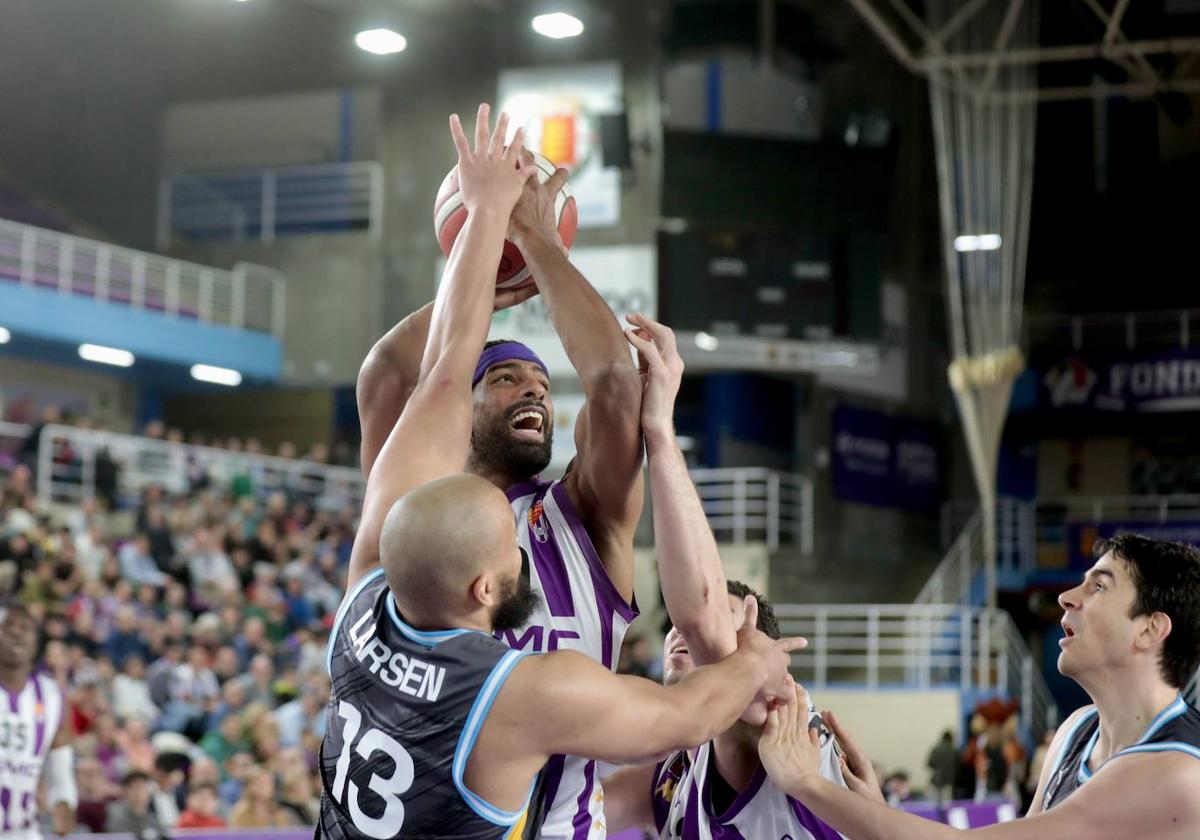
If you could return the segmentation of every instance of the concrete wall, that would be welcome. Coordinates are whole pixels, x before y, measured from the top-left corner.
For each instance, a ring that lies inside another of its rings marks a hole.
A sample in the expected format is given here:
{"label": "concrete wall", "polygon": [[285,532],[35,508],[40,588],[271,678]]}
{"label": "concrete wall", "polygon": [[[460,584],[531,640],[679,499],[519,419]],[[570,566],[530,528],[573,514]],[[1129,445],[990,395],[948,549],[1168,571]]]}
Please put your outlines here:
{"label": "concrete wall", "polygon": [[905,770],[915,790],[930,784],[930,774],[925,762],[930,750],[947,729],[958,738],[963,724],[960,694],[953,690],[887,690],[870,692],[863,690],[813,690],[813,701],[819,710],[832,710],[854,739],[876,763],[889,773],[896,770]]}

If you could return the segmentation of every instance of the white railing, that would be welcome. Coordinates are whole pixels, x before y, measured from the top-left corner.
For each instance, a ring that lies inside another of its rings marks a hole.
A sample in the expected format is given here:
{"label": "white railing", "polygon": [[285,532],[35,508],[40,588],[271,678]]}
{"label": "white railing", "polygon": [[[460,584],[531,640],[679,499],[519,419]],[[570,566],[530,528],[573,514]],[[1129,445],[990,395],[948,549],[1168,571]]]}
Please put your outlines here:
{"label": "white railing", "polygon": [[691,469],[691,476],[696,486],[710,525],[721,541],[742,544],[753,541],[766,543],[771,550],[778,548],[782,537],[798,545],[803,554],[811,554],[813,549],[813,490],[811,480],[805,477],[759,468]]}
{"label": "white railing", "polygon": [[[359,470],[271,456],[232,452],[215,448],[167,442],[138,436],[52,425],[44,427],[39,440],[37,472],[38,497],[42,503],[78,503],[110,491],[119,499],[135,504],[143,489],[158,485],[170,493],[186,493],[202,475],[216,487],[226,487],[236,478],[246,476],[256,494],[278,491],[306,496],[320,509],[360,508],[365,484]],[[115,477],[115,488],[103,487],[105,473]]]}
{"label": "white railing", "polygon": [[1010,616],[1002,610],[948,605],[802,605],[780,604],[774,607],[783,636],[803,635],[810,642],[805,650],[792,654],[792,670],[798,681],[817,690],[832,685],[859,685],[871,690],[899,685],[915,689],[952,688],[962,691],[995,692],[1020,700],[1024,719],[1036,734],[1057,724],[1058,710],[1044,680]]}
{"label": "white railing", "polygon": [[963,527],[947,551],[945,556],[918,594],[914,602],[917,605],[944,605],[973,606],[973,601],[981,600],[972,597],[973,583],[984,573],[984,554],[982,517],[977,510]]}
{"label": "white railing", "polygon": [[161,180],[159,190],[158,244],[161,250],[167,250],[174,236],[200,241],[272,243],[277,236],[354,231],[365,231],[377,238],[381,229],[383,201],[383,169],[377,161],[264,168],[174,173]]}
{"label": "white railing", "polygon": [[1200,309],[1131,312],[1092,313],[1069,316],[1051,315],[1031,315],[1026,317],[1027,332],[1026,345],[1038,348],[1056,346],[1079,351],[1093,348],[1109,352],[1115,347],[1133,348],[1186,348],[1194,344],[1194,332],[1200,325]]}
{"label": "white railing", "polygon": [[274,269],[243,262],[228,271],[0,219],[0,278],[31,288],[53,289],[63,294],[84,296],[99,301],[123,304],[138,309],[282,336],[285,304],[283,275]]}

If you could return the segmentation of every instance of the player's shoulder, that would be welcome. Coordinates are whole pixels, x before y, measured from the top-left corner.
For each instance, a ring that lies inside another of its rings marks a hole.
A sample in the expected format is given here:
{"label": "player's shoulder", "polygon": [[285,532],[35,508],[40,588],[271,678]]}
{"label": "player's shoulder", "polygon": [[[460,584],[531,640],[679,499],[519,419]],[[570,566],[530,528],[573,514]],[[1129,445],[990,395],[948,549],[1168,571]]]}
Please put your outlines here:
{"label": "player's shoulder", "polygon": [[[1143,751],[1127,751],[1114,756],[1096,775],[1093,782],[1105,779],[1106,785],[1095,785],[1095,794],[1102,797],[1108,789],[1122,792],[1131,802],[1146,803],[1160,803],[1174,810],[1185,808],[1187,812],[1200,820],[1200,798],[1195,795],[1200,786],[1200,750],[1180,748]],[[1084,785],[1075,793],[1076,798],[1089,791],[1089,785]]]}

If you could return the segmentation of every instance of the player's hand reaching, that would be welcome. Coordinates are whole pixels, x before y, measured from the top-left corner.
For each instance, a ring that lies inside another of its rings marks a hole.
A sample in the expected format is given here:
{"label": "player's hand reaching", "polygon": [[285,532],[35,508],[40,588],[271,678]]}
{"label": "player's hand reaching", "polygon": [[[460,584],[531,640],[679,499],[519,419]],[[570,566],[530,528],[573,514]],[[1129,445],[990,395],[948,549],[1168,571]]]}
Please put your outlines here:
{"label": "player's hand reaching", "polygon": [[765,727],[758,746],[760,760],[770,779],[778,788],[795,797],[810,777],[819,777],[821,755],[819,730],[808,726],[810,704],[807,691],[801,685],[795,685],[793,701],[769,710]]}
{"label": "player's hand reaching", "polygon": [[[558,215],[556,211],[556,202],[559,191],[566,182],[569,174],[565,168],[559,167],[544,184],[536,177],[530,178],[525,184],[513,210],[509,225],[508,238],[520,247],[525,238],[531,235],[543,236],[556,243],[566,253],[558,233]],[[523,151],[520,158],[522,165],[537,168],[533,155],[527,151]],[[567,201],[574,201],[573,197]]]}
{"label": "player's hand reaching", "polygon": [[632,327],[625,330],[627,340],[637,349],[639,369],[643,384],[643,396],[641,410],[641,422],[644,434],[648,437],[659,435],[673,435],[673,411],[685,365],[677,349],[675,334],[671,329],[639,312],[625,317]]}
{"label": "player's hand reaching", "polygon": [[757,629],[758,605],[753,595],[747,595],[744,602],[744,619],[737,632],[738,653],[747,653],[760,659],[765,667],[763,689],[758,696],[771,702],[788,703],[794,692],[794,683],[789,672],[790,659],[789,652],[807,647],[807,640],[800,637],[773,639]]}
{"label": "player's hand reaching", "polygon": [[540,289],[534,284],[529,284],[518,288],[508,289],[496,288],[492,311],[498,312],[512,307],[524,302],[537,295]]}
{"label": "player's hand reaching", "polygon": [[508,126],[508,115],[502,112],[494,130],[489,130],[490,107],[485,103],[479,106],[475,131],[475,147],[473,152],[457,114],[450,116],[450,131],[458,156],[458,180],[463,203],[470,215],[484,210],[508,217],[520,196],[525,183],[533,176],[537,166],[523,164],[521,156],[523,149],[523,129],[518,129],[512,143],[505,147],[504,139]]}
{"label": "player's hand reaching", "polygon": [[842,773],[849,789],[867,798],[886,804],[874,767],[866,754],[852,739],[833,713],[827,710],[821,712],[821,718],[827,724],[837,741],[839,749]]}

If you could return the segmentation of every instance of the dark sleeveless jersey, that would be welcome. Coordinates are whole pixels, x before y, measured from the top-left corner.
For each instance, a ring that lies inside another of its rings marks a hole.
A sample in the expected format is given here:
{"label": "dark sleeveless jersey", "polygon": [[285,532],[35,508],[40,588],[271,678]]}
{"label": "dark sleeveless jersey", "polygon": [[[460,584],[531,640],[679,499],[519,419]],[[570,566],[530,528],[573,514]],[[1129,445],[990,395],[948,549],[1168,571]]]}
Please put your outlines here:
{"label": "dark sleeveless jersey", "polygon": [[443,838],[478,840],[520,834],[525,811],[505,812],[468,790],[464,778],[467,761],[486,717],[507,676],[526,653],[516,651],[485,633],[463,629],[433,632],[420,631],[403,622],[380,568],[364,577],[348,595],[336,616],[327,652],[332,691],[320,757],[322,788],[318,835],[335,840]]}
{"label": "dark sleeveless jersey", "polygon": [[[1044,812],[1063,801],[1094,775],[1089,764],[1099,736],[1099,715],[1093,707],[1078,719],[1066,738],[1048,782],[1042,806]],[[1129,754],[1170,751],[1186,753],[1200,760],[1200,712],[1180,697],[1155,718],[1137,742],[1111,756],[1106,763]]]}

